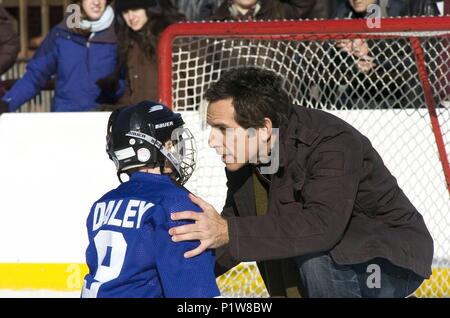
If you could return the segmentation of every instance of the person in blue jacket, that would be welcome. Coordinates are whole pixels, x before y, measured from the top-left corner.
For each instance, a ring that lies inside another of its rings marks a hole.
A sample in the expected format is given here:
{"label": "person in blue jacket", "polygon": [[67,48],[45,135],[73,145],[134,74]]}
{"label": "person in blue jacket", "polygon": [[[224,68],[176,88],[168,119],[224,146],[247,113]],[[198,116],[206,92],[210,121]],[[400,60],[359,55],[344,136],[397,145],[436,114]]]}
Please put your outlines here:
{"label": "person in blue jacket", "polygon": [[171,213],[187,209],[198,212],[202,210],[189,199],[189,192],[181,186],[188,180],[195,168],[195,141],[188,129],[183,128],[184,122],[180,114],[174,113],[166,106],[150,101],[144,101],[139,104],[117,109],[110,116],[107,131],[107,152],[111,160],[115,163],[120,182],[126,174],[129,180],[103,196],[93,204],[87,220],[89,243],[86,253],[86,259],[89,271],[85,278],[81,296],[85,298],[128,298],[132,297],[145,298],[200,298],[220,296],[214,273],[215,258],[212,250],[208,250],[194,258],[186,259],[184,253],[199,245],[199,241],[173,242],[168,233],[170,227],[183,224],[171,220]]}
{"label": "person in blue jacket", "polygon": [[[51,110],[57,112],[84,111],[95,110],[97,106],[113,102],[120,94],[120,88],[117,89],[117,93],[104,93],[96,83],[97,80],[111,73],[116,67],[117,46],[114,28],[114,11],[107,0],[82,0],[73,2],[79,6],[71,15],[66,16],[62,22],[51,30],[27,66],[25,74],[7,93],[2,99],[3,109],[12,112],[16,111],[25,103],[37,95],[50,79],[55,75],[55,94]],[[79,19],[75,19],[78,13]]]}

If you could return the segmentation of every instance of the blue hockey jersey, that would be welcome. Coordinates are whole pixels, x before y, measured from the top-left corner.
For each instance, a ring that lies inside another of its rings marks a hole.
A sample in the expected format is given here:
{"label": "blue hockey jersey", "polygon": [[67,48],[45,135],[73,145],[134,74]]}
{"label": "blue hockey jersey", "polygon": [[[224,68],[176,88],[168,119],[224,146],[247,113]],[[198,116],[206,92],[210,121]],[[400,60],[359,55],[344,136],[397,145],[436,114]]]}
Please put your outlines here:
{"label": "blue hockey jersey", "polygon": [[89,269],[83,285],[82,297],[215,297],[220,295],[214,275],[214,253],[209,250],[196,257],[189,259],[184,258],[183,254],[199,245],[199,241],[173,242],[168,232],[171,227],[187,223],[170,220],[171,213],[187,210],[194,211],[202,211],[188,199],[188,192],[174,183],[169,176],[137,172],[132,174],[130,180],[105,195],[93,205],[87,220],[89,243],[86,253],[86,258]]}

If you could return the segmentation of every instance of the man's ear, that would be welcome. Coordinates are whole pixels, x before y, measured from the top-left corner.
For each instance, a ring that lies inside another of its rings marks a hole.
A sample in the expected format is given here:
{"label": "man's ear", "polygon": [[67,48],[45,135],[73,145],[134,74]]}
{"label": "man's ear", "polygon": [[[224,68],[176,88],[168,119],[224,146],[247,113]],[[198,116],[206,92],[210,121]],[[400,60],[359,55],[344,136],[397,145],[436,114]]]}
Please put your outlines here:
{"label": "man's ear", "polygon": [[262,141],[266,142],[266,143],[270,141],[272,135],[273,125],[271,119],[266,117],[265,119],[264,117],[264,126],[262,127],[260,135],[262,139]]}

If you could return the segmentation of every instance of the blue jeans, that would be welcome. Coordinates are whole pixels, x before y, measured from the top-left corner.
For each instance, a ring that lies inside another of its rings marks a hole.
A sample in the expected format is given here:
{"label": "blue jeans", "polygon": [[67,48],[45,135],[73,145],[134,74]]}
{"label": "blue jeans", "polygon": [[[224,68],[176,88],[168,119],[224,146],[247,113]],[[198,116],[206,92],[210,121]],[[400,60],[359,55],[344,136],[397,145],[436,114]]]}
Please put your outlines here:
{"label": "blue jeans", "polygon": [[337,265],[328,254],[316,254],[296,257],[295,260],[300,274],[302,295],[313,298],[403,298],[413,293],[423,282],[424,278],[407,269],[396,266],[391,263],[387,260],[382,258],[377,258],[365,263],[353,265]]}

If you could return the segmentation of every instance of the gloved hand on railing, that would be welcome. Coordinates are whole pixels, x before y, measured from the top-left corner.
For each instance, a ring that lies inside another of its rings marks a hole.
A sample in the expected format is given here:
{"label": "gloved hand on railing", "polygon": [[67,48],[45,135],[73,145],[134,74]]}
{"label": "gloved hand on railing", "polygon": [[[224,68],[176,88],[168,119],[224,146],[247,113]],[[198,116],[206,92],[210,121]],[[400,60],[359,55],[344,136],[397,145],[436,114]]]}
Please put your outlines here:
{"label": "gloved hand on railing", "polygon": [[119,80],[118,76],[114,73],[113,74],[104,78],[97,80],[96,84],[98,85],[103,92],[109,95],[114,95],[117,91],[119,87]]}

